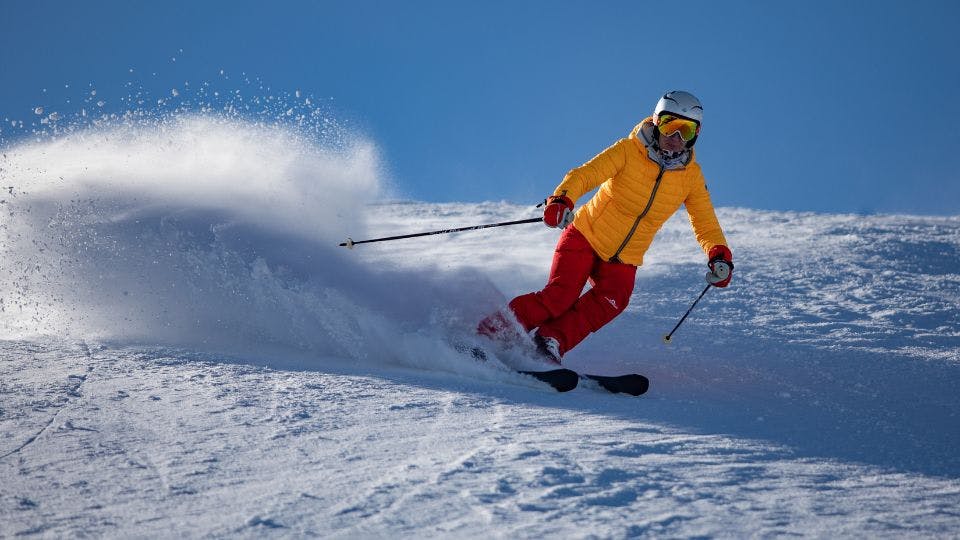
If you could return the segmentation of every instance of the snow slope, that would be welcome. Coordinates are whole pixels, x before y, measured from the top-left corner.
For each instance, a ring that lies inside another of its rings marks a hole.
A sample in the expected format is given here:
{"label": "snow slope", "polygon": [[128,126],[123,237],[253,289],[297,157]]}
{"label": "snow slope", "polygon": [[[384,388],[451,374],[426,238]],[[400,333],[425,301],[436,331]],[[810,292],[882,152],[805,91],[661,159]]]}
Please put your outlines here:
{"label": "snow slope", "polygon": [[738,263],[733,287],[710,291],[669,347],[659,341],[702,289],[703,260],[682,214],[669,221],[645,261],[628,312],[567,356],[569,366],[601,373],[640,372],[651,377],[651,391],[641,398],[610,395],[588,387],[561,395],[496,365],[481,365],[453,351],[447,342],[512,296],[542,287],[557,232],[535,224],[340,249],[339,241],[536,216],[533,205],[381,202],[386,194],[374,144],[358,139],[333,149],[280,128],[207,116],[186,116],[164,123],[106,125],[7,147],[0,168],[0,269],[7,277],[0,289],[0,534],[145,536],[506,537],[766,536],[796,534],[824,537],[951,537],[960,533],[960,401],[955,390],[960,382],[960,217],[825,215],[720,209]]}

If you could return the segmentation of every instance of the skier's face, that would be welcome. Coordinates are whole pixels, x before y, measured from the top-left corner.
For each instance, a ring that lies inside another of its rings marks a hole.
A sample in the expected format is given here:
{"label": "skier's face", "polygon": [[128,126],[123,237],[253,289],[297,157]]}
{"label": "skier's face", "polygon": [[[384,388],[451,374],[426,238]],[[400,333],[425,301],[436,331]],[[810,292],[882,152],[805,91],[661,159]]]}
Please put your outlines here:
{"label": "skier's face", "polygon": [[686,143],[682,138],[679,131],[678,131],[669,136],[660,135],[660,146],[662,150],[671,153],[676,153],[682,151],[685,147]]}

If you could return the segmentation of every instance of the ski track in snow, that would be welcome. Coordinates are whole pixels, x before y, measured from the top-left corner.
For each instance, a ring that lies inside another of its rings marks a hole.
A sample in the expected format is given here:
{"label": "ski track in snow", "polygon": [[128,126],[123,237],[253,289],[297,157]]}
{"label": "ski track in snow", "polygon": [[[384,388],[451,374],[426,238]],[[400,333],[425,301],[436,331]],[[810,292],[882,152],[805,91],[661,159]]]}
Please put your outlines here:
{"label": "ski track in snow", "polygon": [[[604,374],[639,372],[651,377],[651,390],[641,398],[610,395],[588,385],[561,395],[492,361],[482,365],[455,352],[448,342],[469,333],[478,318],[513,296],[542,287],[558,232],[535,224],[359,246],[351,252],[334,246],[340,241],[525,218],[537,215],[531,205],[391,202],[365,206],[376,165],[365,147],[339,155],[258,143],[265,135],[248,126],[224,126],[193,119],[161,135],[109,132],[11,150],[0,168],[8,195],[0,203],[0,270],[9,276],[0,292],[0,536],[141,536],[502,537],[953,537],[960,531],[960,286],[960,217],[827,215],[720,209],[737,264],[733,287],[710,291],[667,347],[660,340],[701,290],[706,265],[683,214],[669,221],[649,252],[627,312],[567,356],[569,367]],[[208,170],[191,152],[196,149],[223,167]],[[239,193],[218,197],[237,177],[245,180]],[[153,180],[158,162],[174,165]],[[127,137],[144,143],[127,152]],[[82,162],[92,144],[96,160]]]}

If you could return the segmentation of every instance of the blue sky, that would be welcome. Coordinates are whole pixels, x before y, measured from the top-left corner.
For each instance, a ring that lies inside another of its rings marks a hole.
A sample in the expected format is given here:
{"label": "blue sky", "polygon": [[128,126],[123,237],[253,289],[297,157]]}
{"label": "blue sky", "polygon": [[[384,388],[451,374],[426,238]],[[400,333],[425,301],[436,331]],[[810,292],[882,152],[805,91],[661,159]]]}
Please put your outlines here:
{"label": "blue sky", "polygon": [[300,91],[329,103],[336,116],[379,144],[390,179],[406,197],[425,201],[542,200],[570,168],[585,161],[626,133],[651,111],[658,97],[668,89],[688,89],[704,102],[706,121],[697,147],[716,205],[778,210],[960,214],[960,59],[960,3],[952,1],[656,2],[457,1],[301,2],[61,2],[6,0],[0,3],[0,115],[8,145],[14,137],[9,120],[35,121],[34,107],[67,112],[78,107],[85,88],[95,87],[110,110],[121,111],[130,80],[159,96],[169,95],[170,89],[217,79],[219,72],[260,78],[275,91]]}

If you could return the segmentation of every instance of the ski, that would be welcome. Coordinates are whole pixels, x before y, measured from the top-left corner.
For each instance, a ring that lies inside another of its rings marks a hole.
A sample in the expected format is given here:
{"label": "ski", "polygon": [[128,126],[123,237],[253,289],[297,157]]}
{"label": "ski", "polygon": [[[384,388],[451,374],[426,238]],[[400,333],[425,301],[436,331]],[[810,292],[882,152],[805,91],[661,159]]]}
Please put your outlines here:
{"label": "ski", "polygon": [[[589,374],[581,374],[567,368],[558,368],[553,370],[535,371],[516,370],[520,374],[528,375],[548,384],[559,392],[567,392],[576,388],[580,379],[594,381],[603,389],[612,393],[623,393],[638,397],[649,389],[649,381],[645,376],[637,374],[629,374],[617,376],[605,376]],[[462,354],[466,354],[478,361],[487,361],[487,354],[482,348],[462,343],[454,343],[454,348]]]}
{"label": "ski", "polygon": [[647,377],[637,374],[629,374],[617,376],[606,376],[587,374],[582,374],[578,376],[585,380],[591,380],[597,382],[600,387],[612,393],[625,393],[630,395],[637,396],[644,394],[649,389],[649,381]]}
{"label": "ski", "polygon": [[559,392],[567,392],[573,390],[578,384],[580,377],[575,371],[563,368],[544,371],[530,371],[518,370],[518,373],[531,376],[539,380],[548,384]]}

